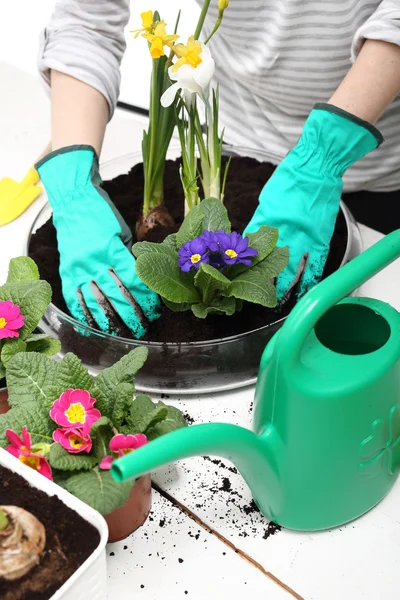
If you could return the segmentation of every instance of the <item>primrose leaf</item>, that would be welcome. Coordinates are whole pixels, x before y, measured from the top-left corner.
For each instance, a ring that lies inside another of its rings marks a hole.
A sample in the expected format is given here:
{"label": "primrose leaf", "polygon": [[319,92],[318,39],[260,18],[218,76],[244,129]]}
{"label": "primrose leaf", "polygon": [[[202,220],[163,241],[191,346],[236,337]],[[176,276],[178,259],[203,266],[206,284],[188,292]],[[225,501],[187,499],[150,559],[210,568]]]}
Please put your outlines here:
{"label": "primrose leaf", "polygon": [[133,384],[124,382],[114,388],[111,399],[112,410],[111,421],[118,430],[121,425],[123,425],[129,413],[133,403],[133,398],[135,390]]}
{"label": "primrose leaf", "polygon": [[51,287],[46,281],[19,281],[7,283],[0,287],[0,301],[5,301],[9,300],[20,307],[21,314],[25,317],[24,325],[19,331],[20,338],[25,340],[28,335],[32,333],[37,326],[41,318],[44,314],[51,300],[52,294]]}
{"label": "primrose leaf", "polygon": [[231,296],[270,308],[276,307],[277,301],[276,289],[263,274],[255,269],[251,269],[243,273],[231,282],[231,286],[228,290],[227,296]]}
{"label": "primrose leaf", "polygon": [[173,234],[170,234],[164,239],[163,244],[165,246],[172,250],[177,250],[177,246],[176,233],[171,233]]}
{"label": "primrose leaf", "polygon": [[189,303],[177,303],[171,302],[168,300],[164,298],[162,298],[162,299],[164,303],[171,311],[176,312],[183,312],[191,309],[191,304]]}
{"label": "primrose leaf", "polygon": [[139,433],[143,433],[142,427],[146,420],[148,414],[152,413],[156,407],[156,405],[150,398],[150,397],[144,394],[139,394],[133,401],[129,412],[126,418],[126,425],[121,429],[125,435]]}
{"label": "primrose leaf", "polygon": [[90,432],[93,442],[93,446],[92,453],[97,457],[99,461],[106,456],[110,454],[109,444],[114,434],[113,431],[111,422],[108,418],[103,416],[97,421],[92,425]]}
{"label": "primrose leaf", "polygon": [[9,397],[8,401],[11,406],[21,406],[25,403],[37,402],[39,406],[43,405],[48,411],[53,403],[59,396],[61,392],[57,381],[58,367],[58,363],[42,354],[32,352],[30,353],[19,353],[9,360],[7,367],[7,382]]}
{"label": "primrose leaf", "polygon": [[256,250],[258,254],[253,260],[252,266],[265,259],[272,251],[278,242],[279,233],[277,228],[265,226],[261,226],[259,230],[256,232],[248,234],[249,241],[248,246]]}
{"label": "primrose leaf", "polygon": [[163,243],[156,243],[146,241],[142,242],[139,242],[133,245],[132,252],[136,258],[145,253],[151,254],[166,255],[170,256],[178,262],[178,254],[176,249],[172,249],[167,246]]}
{"label": "primrose leaf", "polygon": [[0,362],[0,382],[4,377],[5,379],[6,371],[5,366],[3,365],[1,361]]}
{"label": "primrose leaf", "polygon": [[200,303],[191,305],[191,309],[194,315],[198,318],[206,318],[210,314],[220,314],[222,313],[228,316],[233,315],[237,309],[237,300],[233,297],[222,297],[214,300],[211,304],[207,305]]}
{"label": "primrose leaf", "polygon": [[164,255],[155,255],[146,253],[139,256],[136,263],[136,271],[141,280],[152,290],[158,294],[163,298],[175,303],[187,303],[198,302],[200,299],[197,291],[191,280],[190,274],[181,271],[176,260],[170,256]]}
{"label": "primrose leaf", "polygon": [[143,346],[142,347],[138,347],[131,351],[112,366],[104,370],[96,377],[95,382],[97,386],[108,401],[115,387],[124,382],[134,384],[134,377],[135,375],[145,363],[148,355],[148,349]]}
{"label": "primrose leaf", "polygon": [[202,224],[202,230],[204,231],[208,230],[213,232],[221,230],[225,231],[227,233],[231,233],[231,224],[229,220],[228,213],[223,203],[219,200],[215,198],[207,198],[200,202],[199,207],[204,216]]}
{"label": "primrose leaf", "polygon": [[82,364],[81,360],[75,355],[71,353],[67,353],[58,365],[57,376],[57,384],[61,393],[68,389],[81,389],[91,392],[94,386],[94,380],[87,370]]}
{"label": "primrose leaf", "polygon": [[6,429],[11,429],[21,436],[23,426],[26,426],[28,431],[31,435],[32,445],[42,443],[53,443],[52,435],[55,425],[51,420],[47,409],[40,405],[35,401],[31,401],[14,407],[5,414],[0,415],[0,446],[4,448],[9,444],[6,434]]}
{"label": "primrose leaf", "polygon": [[215,268],[206,263],[202,263],[199,268],[195,276],[194,281],[195,285],[201,292],[201,296],[210,300],[211,301],[216,294],[225,292],[229,288],[231,281]]}
{"label": "primrose leaf", "polygon": [[27,345],[24,341],[18,338],[8,341],[4,344],[1,350],[0,359],[4,366],[6,366],[10,359],[16,354],[21,352],[25,352]]}
{"label": "primrose leaf", "polygon": [[32,351],[44,354],[47,356],[53,356],[58,353],[61,349],[61,345],[60,341],[45,334],[31,334],[26,340],[26,352],[32,352]]}
{"label": "primrose leaf", "polygon": [[171,406],[167,406],[160,402],[159,401],[158,406],[163,405],[168,411],[167,416],[161,421],[157,423],[153,426],[147,430],[146,435],[150,441],[177,429],[188,426],[186,420],[183,414],[180,410],[175,407]]}
{"label": "primrose leaf", "polygon": [[94,469],[73,475],[63,482],[63,487],[68,491],[99,512],[104,515],[112,512],[126,503],[129,497],[130,493],[135,481],[131,481],[120,484],[116,484],[109,471],[98,469],[100,468],[96,467]]}
{"label": "primrose leaf", "polygon": [[30,258],[25,256],[11,259],[9,265],[8,275],[7,279],[7,283],[13,283],[23,281],[35,281],[40,279],[38,268],[35,262]]}
{"label": "primrose leaf", "polygon": [[71,454],[58,443],[56,443],[51,446],[49,457],[50,465],[54,468],[63,471],[74,471],[87,470],[91,469],[99,463],[99,459],[95,456],[91,456],[85,453],[81,453]]}
{"label": "primrose leaf", "polygon": [[269,255],[262,261],[257,264],[252,270],[252,272],[260,273],[268,280],[274,279],[276,277],[286,268],[289,262],[289,251],[288,247],[275,247]]}
{"label": "primrose leaf", "polygon": [[177,248],[180,248],[184,243],[193,239],[201,235],[203,230],[202,225],[204,218],[204,214],[200,209],[199,204],[189,211],[184,220],[179,230],[176,235]]}

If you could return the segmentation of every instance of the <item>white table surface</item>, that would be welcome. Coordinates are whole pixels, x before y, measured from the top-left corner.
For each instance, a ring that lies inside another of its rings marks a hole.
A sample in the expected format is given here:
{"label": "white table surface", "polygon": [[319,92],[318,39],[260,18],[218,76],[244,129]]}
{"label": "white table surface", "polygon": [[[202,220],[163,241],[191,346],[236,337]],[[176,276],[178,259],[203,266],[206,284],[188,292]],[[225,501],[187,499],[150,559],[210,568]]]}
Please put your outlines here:
{"label": "white table surface", "polygon": [[[163,492],[154,492],[151,517],[143,527],[125,541],[108,546],[109,600],[126,600],[137,597],[145,600],[165,598],[222,599],[238,598],[244,594],[267,600],[302,598],[309,600],[336,600],[339,596],[353,600],[395,600],[400,595],[400,483],[378,507],[357,521],[336,530],[310,534],[283,530],[269,536],[268,521],[250,509],[251,495],[239,474],[226,462],[200,457],[184,461],[156,472],[153,479]],[[49,140],[49,106],[37,79],[5,63],[0,63],[1,90],[0,99],[0,176],[20,177]],[[168,398],[168,401],[182,408],[197,422],[222,421],[250,427],[253,389],[248,389],[205,397]],[[107,160],[139,149],[144,120],[118,110],[107,131],[102,160]],[[30,227],[44,200],[39,198],[21,218],[0,229],[0,282],[5,279],[9,259],[22,253]],[[359,293],[387,301],[400,310],[400,260],[363,286]],[[382,236],[362,226],[364,247],[368,247]]]}

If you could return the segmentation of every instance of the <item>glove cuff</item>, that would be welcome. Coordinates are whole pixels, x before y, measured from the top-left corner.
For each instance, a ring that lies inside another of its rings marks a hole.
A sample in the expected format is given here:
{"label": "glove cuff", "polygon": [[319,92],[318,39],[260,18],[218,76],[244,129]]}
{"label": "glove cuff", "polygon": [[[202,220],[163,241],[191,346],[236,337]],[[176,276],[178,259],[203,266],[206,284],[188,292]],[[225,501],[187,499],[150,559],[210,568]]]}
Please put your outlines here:
{"label": "glove cuff", "polygon": [[375,138],[377,142],[377,147],[383,143],[384,139],[382,134],[375,126],[370,123],[351,113],[334,105],[327,103],[316,103],[314,106],[314,110],[323,110],[332,113],[350,121],[362,127],[369,131]]}
{"label": "glove cuff", "polygon": [[66,146],[50,152],[35,164],[34,166],[37,171],[46,163],[50,161],[56,157],[60,155],[77,152],[83,150],[92,152],[94,157],[98,162],[98,158],[95,150],[93,146],[84,144],[74,145]]}

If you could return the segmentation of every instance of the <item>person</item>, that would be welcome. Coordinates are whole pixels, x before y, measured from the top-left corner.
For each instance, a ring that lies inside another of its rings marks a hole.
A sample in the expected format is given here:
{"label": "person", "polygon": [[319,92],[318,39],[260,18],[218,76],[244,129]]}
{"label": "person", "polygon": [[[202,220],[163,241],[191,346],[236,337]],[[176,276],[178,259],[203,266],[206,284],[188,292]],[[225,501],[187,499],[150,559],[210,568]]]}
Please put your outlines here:
{"label": "person", "polygon": [[[386,195],[396,196],[400,186],[400,8],[399,0],[231,0],[219,32],[209,43],[216,65],[216,79],[220,89],[221,124],[225,127],[226,143],[262,151],[266,159],[278,166],[260,196],[259,205],[246,231],[254,231],[264,224],[279,227],[279,245],[289,245],[291,263],[278,280],[278,294],[282,298],[301,271],[303,292],[319,280],[324,265],[343,192],[360,192],[362,198],[374,193],[380,204]],[[60,270],[66,302],[72,314],[83,322],[92,317],[104,331],[109,325],[107,310],[114,308],[137,338],[143,334],[147,321],[159,316],[158,298],[144,286],[135,273],[135,261],[129,250],[130,234],[100,185],[98,162],[106,126],[116,107],[120,81],[120,64],[125,48],[124,28],[129,18],[129,0],[57,0],[52,18],[43,34],[38,65],[42,78],[51,91],[53,152],[39,163],[38,170],[52,206],[60,254]],[[218,0],[212,1],[203,32],[207,35],[216,21]],[[111,302],[106,306],[99,301],[99,290]],[[141,319],[133,302],[132,295],[143,310]]]}

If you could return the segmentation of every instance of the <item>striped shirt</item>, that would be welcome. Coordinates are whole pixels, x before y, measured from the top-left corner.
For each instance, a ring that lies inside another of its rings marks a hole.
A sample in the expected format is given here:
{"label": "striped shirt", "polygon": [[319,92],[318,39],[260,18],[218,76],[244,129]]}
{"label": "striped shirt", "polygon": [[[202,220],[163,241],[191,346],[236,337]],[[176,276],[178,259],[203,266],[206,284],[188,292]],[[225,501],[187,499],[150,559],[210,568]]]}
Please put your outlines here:
{"label": "striped shirt", "polygon": [[[221,27],[210,43],[210,49],[216,62],[216,80],[220,89],[220,124],[225,127],[225,141],[235,146],[261,151],[266,160],[278,164],[299,139],[305,121],[315,102],[326,102],[344,78],[365,39],[375,39],[400,44],[400,0],[231,0]],[[54,15],[43,35],[39,61],[39,69],[45,81],[49,83],[49,69],[55,68],[85,81],[103,93],[113,110],[117,99],[120,79],[119,66],[125,47],[123,28],[129,19],[129,0],[57,0]],[[350,168],[344,176],[344,191],[360,190],[385,191],[400,189],[400,95],[387,109],[377,123],[386,143]],[[209,33],[215,22],[217,12],[216,1],[211,3],[204,29],[205,34]]]}

